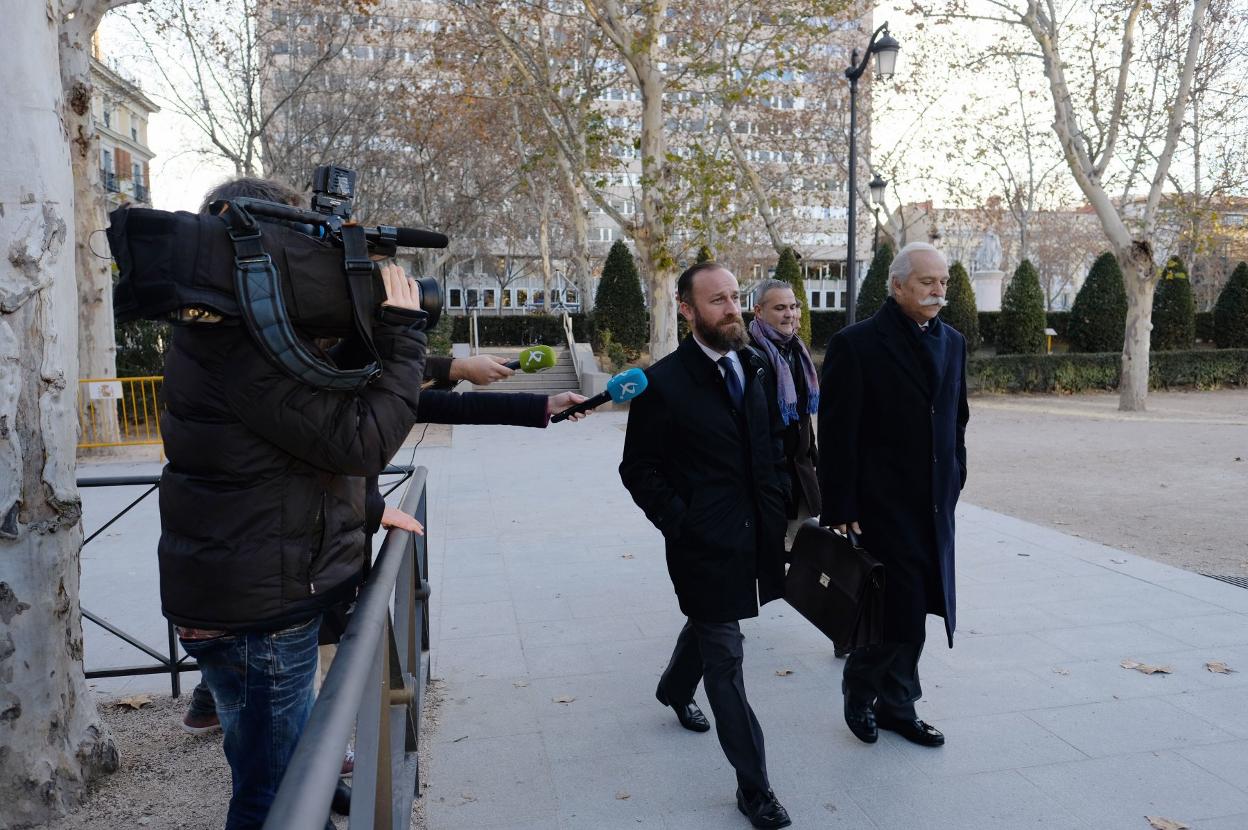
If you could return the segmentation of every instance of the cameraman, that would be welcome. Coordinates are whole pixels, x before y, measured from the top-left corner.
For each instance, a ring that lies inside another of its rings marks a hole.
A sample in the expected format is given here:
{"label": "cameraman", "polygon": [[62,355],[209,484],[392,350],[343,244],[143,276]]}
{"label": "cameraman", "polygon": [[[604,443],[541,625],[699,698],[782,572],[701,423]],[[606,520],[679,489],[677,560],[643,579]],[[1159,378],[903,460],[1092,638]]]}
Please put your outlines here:
{"label": "cameraman", "polygon": [[[166,361],[161,428],[167,459],[160,486],[162,532],[158,549],[163,612],[177,627],[185,650],[195,658],[216,701],[234,784],[226,830],[261,827],[311,708],[320,618],[325,609],[353,595],[365,567],[366,477],[377,475],[397,451],[415,422],[426,347],[418,289],[397,265],[380,265],[387,296],[372,336],[386,369],[378,379],[356,393],[316,389],[293,379],[270,364],[242,325],[194,324],[175,328]],[[297,204],[300,195],[271,182],[246,178],[216,188],[207,201],[243,196]]]}

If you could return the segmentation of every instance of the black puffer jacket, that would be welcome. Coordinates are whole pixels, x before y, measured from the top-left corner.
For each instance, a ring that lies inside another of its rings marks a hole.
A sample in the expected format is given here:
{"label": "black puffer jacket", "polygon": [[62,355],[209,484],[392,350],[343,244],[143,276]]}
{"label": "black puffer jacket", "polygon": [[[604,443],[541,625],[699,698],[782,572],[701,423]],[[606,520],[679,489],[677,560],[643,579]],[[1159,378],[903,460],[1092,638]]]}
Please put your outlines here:
{"label": "black puffer jacket", "polygon": [[210,326],[175,329],[166,362],[161,427],[168,462],[161,477],[160,500],[162,532],[158,550],[163,612],[173,623],[196,628],[234,630],[273,630],[302,622],[351,592],[359,580],[364,560],[366,477],[377,475],[395,454],[415,422],[425,349],[425,334],[405,326],[377,324],[373,336],[384,365],[383,375],[359,393],[321,391],[289,378],[262,358],[244,328]]}

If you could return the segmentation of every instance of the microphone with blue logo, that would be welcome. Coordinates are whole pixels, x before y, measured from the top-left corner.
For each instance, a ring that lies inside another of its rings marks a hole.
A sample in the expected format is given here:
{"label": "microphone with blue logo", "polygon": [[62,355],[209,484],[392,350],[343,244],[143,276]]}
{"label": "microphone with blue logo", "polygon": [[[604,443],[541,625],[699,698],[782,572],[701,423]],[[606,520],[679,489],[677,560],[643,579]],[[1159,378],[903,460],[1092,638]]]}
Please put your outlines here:
{"label": "microphone with blue logo", "polygon": [[554,351],[549,345],[538,345],[521,350],[519,357],[504,364],[509,369],[522,371],[526,373],[533,373],[556,366],[557,359]]}
{"label": "microphone with blue logo", "polygon": [[616,403],[624,403],[642,394],[648,386],[648,379],[643,370],[639,368],[633,368],[611,377],[606,386],[606,390],[552,416],[551,423],[561,422],[574,415],[589,411],[609,401]]}

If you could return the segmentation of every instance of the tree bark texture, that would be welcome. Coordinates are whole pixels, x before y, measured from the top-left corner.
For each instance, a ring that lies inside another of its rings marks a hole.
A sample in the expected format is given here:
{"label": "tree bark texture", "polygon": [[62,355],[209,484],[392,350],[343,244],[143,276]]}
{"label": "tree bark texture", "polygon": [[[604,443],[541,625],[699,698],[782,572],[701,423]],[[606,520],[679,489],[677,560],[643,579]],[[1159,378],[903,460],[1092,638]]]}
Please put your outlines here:
{"label": "tree bark texture", "polygon": [[58,25],[64,10],[59,3],[0,0],[0,16],[10,37],[0,55],[3,109],[20,116],[0,120],[0,226],[0,806],[0,829],[41,824],[79,803],[94,776],[117,769],[118,755],[98,717],[83,675],[78,556],[82,540],[80,500],[75,482],[77,343],[77,295],[70,143],[59,70]]}

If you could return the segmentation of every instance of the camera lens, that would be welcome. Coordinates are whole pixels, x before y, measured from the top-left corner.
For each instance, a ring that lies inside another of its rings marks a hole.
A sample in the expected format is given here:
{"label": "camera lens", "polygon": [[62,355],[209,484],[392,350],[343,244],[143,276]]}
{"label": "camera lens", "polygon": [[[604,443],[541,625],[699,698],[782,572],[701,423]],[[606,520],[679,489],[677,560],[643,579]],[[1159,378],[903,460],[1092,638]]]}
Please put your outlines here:
{"label": "camera lens", "polygon": [[436,278],[430,277],[422,277],[414,279],[420,289],[420,308],[428,314],[427,329],[431,329],[437,325],[442,309],[443,301],[440,285]]}

